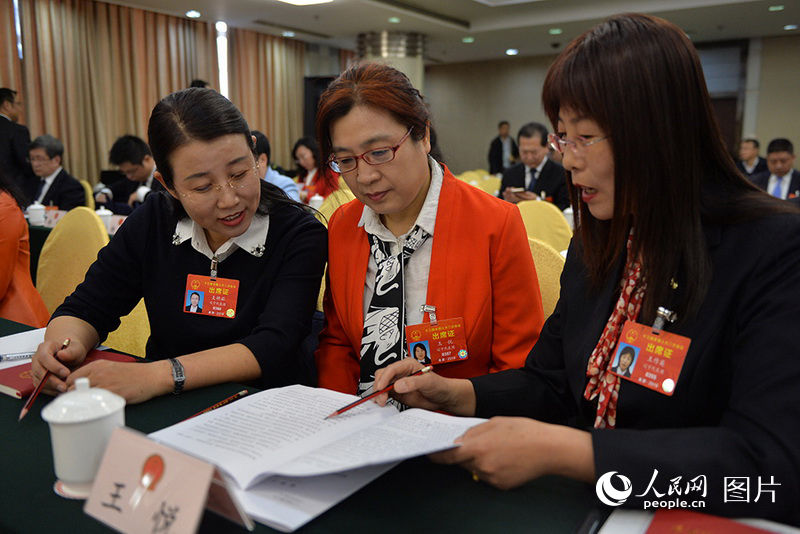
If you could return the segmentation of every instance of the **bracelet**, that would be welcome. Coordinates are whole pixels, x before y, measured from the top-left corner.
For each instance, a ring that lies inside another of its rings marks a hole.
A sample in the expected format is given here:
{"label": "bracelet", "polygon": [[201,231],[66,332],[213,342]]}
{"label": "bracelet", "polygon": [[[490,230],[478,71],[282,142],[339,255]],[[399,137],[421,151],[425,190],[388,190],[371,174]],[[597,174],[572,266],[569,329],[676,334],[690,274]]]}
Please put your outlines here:
{"label": "bracelet", "polygon": [[177,395],[181,393],[183,389],[185,380],[185,375],[184,368],[181,362],[175,358],[170,358],[169,361],[172,366],[172,375],[174,383],[174,387],[173,394]]}

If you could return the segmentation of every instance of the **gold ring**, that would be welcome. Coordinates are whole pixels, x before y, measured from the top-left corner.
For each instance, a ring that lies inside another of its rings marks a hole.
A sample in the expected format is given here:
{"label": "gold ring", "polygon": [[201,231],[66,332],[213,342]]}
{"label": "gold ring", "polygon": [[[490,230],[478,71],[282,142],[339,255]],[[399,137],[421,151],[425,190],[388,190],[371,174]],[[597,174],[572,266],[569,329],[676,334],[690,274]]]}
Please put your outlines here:
{"label": "gold ring", "polygon": [[473,471],[472,474],[472,478],[475,482],[479,482],[480,481],[479,477],[477,473]]}

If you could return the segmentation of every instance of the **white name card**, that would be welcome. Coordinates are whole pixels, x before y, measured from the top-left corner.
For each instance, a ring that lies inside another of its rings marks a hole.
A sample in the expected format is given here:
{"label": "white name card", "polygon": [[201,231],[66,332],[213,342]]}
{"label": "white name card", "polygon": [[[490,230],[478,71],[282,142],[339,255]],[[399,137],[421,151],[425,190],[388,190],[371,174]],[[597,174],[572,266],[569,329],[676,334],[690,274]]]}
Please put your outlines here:
{"label": "white name card", "polygon": [[235,495],[215,466],[155,442],[140,433],[128,428],[118,428],[113,432],[84,509],[85,512],[120,532],[167,532],[171,534],[192,533],[197,531],[203,511],[207,508],[250,530],[254,528],[252,520],[247,516]]}

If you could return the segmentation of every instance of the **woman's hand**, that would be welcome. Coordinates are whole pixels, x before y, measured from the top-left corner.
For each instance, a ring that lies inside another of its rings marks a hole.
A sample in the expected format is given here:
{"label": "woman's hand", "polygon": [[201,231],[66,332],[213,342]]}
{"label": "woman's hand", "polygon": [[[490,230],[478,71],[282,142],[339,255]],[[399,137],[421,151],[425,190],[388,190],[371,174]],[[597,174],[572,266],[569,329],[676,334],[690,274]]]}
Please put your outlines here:
{"label": "woman's hand", "polygon": [[80,364],[86,356],[88,349],[77,339],[69,338],[70,342],[67,348],[59,350],[63,343],[50,339],[40,344],[32,358],[32,366],[31,370],[33,382],[36,386],[48,370],[52,373],[43,389],[44,392],[53,395],[66,391],[68,387],[65,382],[70,373],[70,369]]}
{"label": "woman's hand", "polygon": [[77,378],[85,377],[89,379],[91,387],[100,387],[124,397],[128,405],[146,401],[154,397],[168,393],[173,390],[173,383],[170,363],[166,360],[146,363],[128,362],[119,362],[104,360],[98,360],[81,367],[70,374],[66,381],[67,388],[72,389]]}
{"label": "woman's hand", "polygon": [[[384,388],[394,382],[392,397],[405,404],[414,407],[448,412],[457,415],[470,416],[475,413],[475,396],[472,383],[464,379],[450,379],[439,376],[432,372],[415,376],[409,376],[424,366],[413,358],[406,358],[398,362],[377,371],[374,387],[376,391]],[[388,399],[388,394],[382,394],[374,399],[380,405],[385,405]]]}
{"label": "woman's hand", "polygon": [[501,489],[511,489],[543,475],[555,474],[590,482],[594,479],[594,460],[591,435],[587,432],[564,426],[544,423],[532,419],[516,417],[495,417],[487,422],[469,429],[457,442],[461,446],[431,455],[432,460],[441,463],[462,465],[480,479]]}

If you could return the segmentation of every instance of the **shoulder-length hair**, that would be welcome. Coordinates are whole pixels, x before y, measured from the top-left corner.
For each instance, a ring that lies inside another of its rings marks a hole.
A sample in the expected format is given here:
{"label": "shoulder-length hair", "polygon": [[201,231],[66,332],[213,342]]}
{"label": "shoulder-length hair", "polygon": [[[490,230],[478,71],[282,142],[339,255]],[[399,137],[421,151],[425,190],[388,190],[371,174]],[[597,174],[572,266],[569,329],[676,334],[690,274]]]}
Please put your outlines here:
{"label": "shoulder-length hair", "polygon": [[[560,109],[567,109],[594,120],[610,138],[614,162],[614,211],[610,222],[593,218],[567,173],[572,204],[579,212],[578,232],[588,273],[596,289],[607,278],[623,253],[630,228],[635,228],[631,254],[640,257],[647,288],[642,320],[652,320],[659,305],[676,310],[680,321],[695,314],[703,300],[712,274],[702,223],[726,223],[756,218],[764,213],[789,210],[744,179],[724,146],[710,102],[699,58],[690,40],[680,28],[660,18],[638,14],[625,14],[612,17],[573,40],[554,62],[547,73],[542,94],[544,110],[556,129]],[[677,298],[671,298],[673,280],[682,286]]]}
{"label": "shoulder-length hair", "polygon": [[[162,177],[167,188],[174,191],[174,172],[169,158],[178,148],[196,140],[207,142],[229,134],[241,134],[255,156],[255,148],[247,122],[233,103],[216,91],[204,88],[190,88],[172,93],[161,100],[154,108],[149,119],[148,130],[149,145],[158,170]],[[267,215],[270,207],[276,203],[292,204],[302,206],[289,198],[282,189],[261,180],[260,186],[261,192],[258,213]],[[173,208],[179,219],[188,216],[178,199],[172,198]]]}
{"label": "shoulder-length hair", "polygon": [[321,164],[326,165],[332,153],[332,142],[330,136],[330,129],[333,122],[345,116],[356,106],[366,106],[387,112],[408,129],[413,127],[410,137],[418,142],[424,138],[431,119],[430,112],[420,92],[414,88],[406,75],[393,67],[384,64],[365,62],[350,67],[332,82],[321,96],[316,119],[316,130],[322,157]]}

